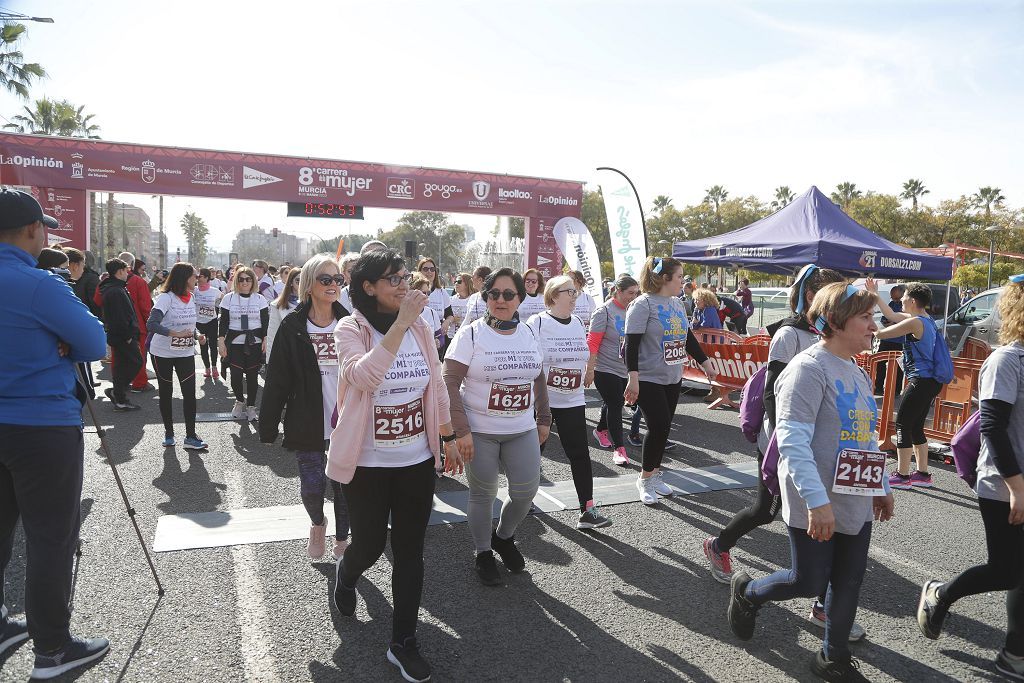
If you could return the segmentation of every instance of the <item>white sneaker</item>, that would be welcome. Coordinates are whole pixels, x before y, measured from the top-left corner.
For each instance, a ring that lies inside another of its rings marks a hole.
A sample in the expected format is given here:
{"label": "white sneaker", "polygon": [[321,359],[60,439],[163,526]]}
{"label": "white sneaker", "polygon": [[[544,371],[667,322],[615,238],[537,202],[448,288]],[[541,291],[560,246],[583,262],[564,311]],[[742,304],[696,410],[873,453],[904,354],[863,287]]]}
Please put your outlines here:
{"label": "white sneaker", "polygon": [[613,454],[612,459],[614,464],[620,466],[627,466],[630,464],[630,460],[626,452],[624,447],[618,447]]}
{"label": "white sneaker", "polygon": [[256,406],[248,406],[246,409],[247,417],[248,421],[252,422],[258,420],[258,415]]}
{"label": "white sneaker", "polygon": [[662,496],[672,496],[675,490],[663,481],[661,469],[653,474],[650,479],[653,483],[652,485],[655,492]]}
{"label": "white sneaker", "polygon": [[655,505],[658,501],[658,497],[653,485],[653,477],[645,478],[639,475],[636,484],[640,497],[640,501],[646,505]]}
{"label": "white sneaker", "polygon": [[231,415],[233,419],[246,419],[246,407],[244,403],[240,401],[235,401],[234,406],[232,410]]}

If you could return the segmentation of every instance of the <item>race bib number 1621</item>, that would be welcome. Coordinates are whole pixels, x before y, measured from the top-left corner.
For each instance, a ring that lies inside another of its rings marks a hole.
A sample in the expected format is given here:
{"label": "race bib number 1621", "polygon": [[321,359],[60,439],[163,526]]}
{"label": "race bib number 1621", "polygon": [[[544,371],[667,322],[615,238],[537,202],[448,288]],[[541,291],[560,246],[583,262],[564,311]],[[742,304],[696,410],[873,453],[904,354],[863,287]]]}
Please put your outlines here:
{"label": "race bib number 1621", "polygon": [[497,416],[517,416],[530,408],[531,402],[531,384],[510,384],[492,383],[488,399],[487,414]]}

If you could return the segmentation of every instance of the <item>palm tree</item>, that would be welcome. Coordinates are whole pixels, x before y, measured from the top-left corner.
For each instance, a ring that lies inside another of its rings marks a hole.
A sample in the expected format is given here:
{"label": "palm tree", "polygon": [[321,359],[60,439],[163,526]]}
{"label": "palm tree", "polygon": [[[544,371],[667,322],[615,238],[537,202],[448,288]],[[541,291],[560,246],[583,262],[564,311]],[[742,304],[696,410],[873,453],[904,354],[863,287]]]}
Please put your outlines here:
{"label": "palm tree", "polygon": [[772,210],[778,210],[786,206],[794,200],[796,196],[790,189],[788,186],[781,186],[775,189],[775,199],[771,202],[770,206]]}
{"label": "palm tree", "polygon": [[665,195],[659,195],[653,200],[652,211],[654,213],[661,213],[671,205],[672,199]]}
{"label": "palm tree", "polygon": [[918,206],[918,197],[931,192],[926,189],[923,182],[918,179],[910,179],[903,184],[903,191],[900,195],[901,198],[911,200],[912,202],[912,210],[917,212]]}
{"label": "palm tree", "polygon": [[92,123],[93,114],[84,115],[84,105],[76,107],[66,100],[55,101],[45,97],[35,101],[33,107],[23,106],[23,114],[13,115],[11,123],[5,124],[4,128],[14,130],[15,132],[58,136],[98,138],[99,126]]}
{"label": "palm tree", "polygon": [[5,23],[0,30],[0,86],[15,94],[22,99],[28,99],[29,88],[33,81],[47,77],[46,71],[37,63],[25,63],[23,53],[17,49],[17,44],[26,30],[25,25],[16,23]]}
{"label": "palm tree", "polygon": [[1000,188],[986,186],[981,188],[972,198],[976,206],[985,208],[986,225],[991,222],[991,211],[993,207],[997,208],[1001,207],[1006,198],[1001,193]]}
{"label": "palm tree", "polygon": [[831,199],[841,207],[845,212],[850,202],[854,199],[859,198],[864,195],[861,191],[856,189],[856,184],[849,182],[844,182],[837,185],[837,191],[831,194]]}
{"label": "palm tree", "polygon": [[716,185],[707,189],[704,200],[705,202],[713,205],[717,219],[720,221],[720,205],[727,200],[728,193],[722,185]]}

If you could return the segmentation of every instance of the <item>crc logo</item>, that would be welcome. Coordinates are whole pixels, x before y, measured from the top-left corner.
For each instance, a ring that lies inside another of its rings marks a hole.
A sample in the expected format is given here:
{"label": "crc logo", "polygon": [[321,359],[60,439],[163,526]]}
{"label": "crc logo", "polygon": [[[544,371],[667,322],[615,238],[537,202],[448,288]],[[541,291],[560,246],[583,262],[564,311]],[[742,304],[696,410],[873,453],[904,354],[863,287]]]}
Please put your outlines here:
{"label": "crc logo", "polygon": [[155,163],[150,160],[146,160],[141,163],[141,176],[143,181],[148,184],[155,182],[156,178],[156,168]]}
{"label": "crc logo", "polygon": [[861,267],[868,268],[874,268],[876,264],[877,252],[875,251],[866,250],[862,253],[858,262]]}
{"label": "crc logo", "polygon": [[415,182],[405,178],[399,178],[389,177],[387,180],[387,198],[413,200],[415,196]]}
{"label": "crc logo", "polygon": [[462,189],[454,185],[449,184],[429,183],[425,183],[423,191],[423,197],[430,198],[436,191],[442,198],[449,199],[453,194],[462,193]]}
{"label": "crc logo", "polygon": [[72,169],[71,178],[76,178],[80,179],[83,178],[84,167],[83,163],[77,161],[72,163]]}
{"label": "crc logo", "polygon": [[479,201],[483,201],[486,200],[490,192],[490,185],[488,182],[477,180],[472,184],[472,188],[475,199]]}

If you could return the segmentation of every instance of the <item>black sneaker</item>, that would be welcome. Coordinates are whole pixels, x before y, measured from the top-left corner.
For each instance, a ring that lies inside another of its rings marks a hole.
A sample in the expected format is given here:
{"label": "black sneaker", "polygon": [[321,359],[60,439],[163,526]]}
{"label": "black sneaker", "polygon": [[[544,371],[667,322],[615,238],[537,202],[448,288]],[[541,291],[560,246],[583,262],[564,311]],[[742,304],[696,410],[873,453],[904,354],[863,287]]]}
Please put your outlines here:
{"label": "black sneaker", "polygon": [[870,681],[859,671],[859,663],[851,657],[844,659],[830,660],[826,658],[823,651],[819,651],[811,662],[811,668],[813,672],[825,681],[851,683],[857,683]]}
{"label": "black sneaker", "polygon": [[758,608],[743,596],[743,592],[752,579],[747,572],[741,570],[733,574],[731,581],[731,593],[727,611],[728,622],[733,633],[742,640],[749,641],[753,636]]}
{"label": "black sneaker", "polygon": [[664,449],[665,452],[674,452],[678,448],[679,444],[675,442],[671,441],[666,441]]}
{"label": "black sneaker", "polygon": [[482,583],[487,586],[497,586],[504,585],[492,551],[487,551],[476,554],[475,567],[476,571]]}
{"label": "black sneaker", "polygon": [[118,412],[127,412],[139,410],[142,408],[138,405],[131,402],[126,399],[123,403],[114,402],[113,409]]}
{"label": "black sneaker", "polygon": [[155,390],[157,388],[152,384],[147,382],[146,384],[138,388],[134,387],[130,387],[130,391],[133,393],[143,393]]}
{"label": "black sneaker", "polygon": [[115,403],[116,401],[113,393],[113,389],[108,387],[104,390],[104,394],[111,403]]}
{"label": "black sneaker", "polygon": [[613,522],[599,513],[597,506],[592,506],[580,515],[576,527],[579,530],[599,528],[610,526]]}
{"label": "black sneaker", "polygon": [[1004,647],[998,654],[995,663],[995,668],[1006,677],[1012,680],[1024,681],[1024,661],[1017,659],[1010,659],[1007,652]]}
{"label": "black sneaker", "polygon": [[0,654],[26,640],[29,638],[26,619],[7,619],[7,610],[6,606],[0,606]]}
{"label": "black sneaker", "polygon": [[518,573],[523,571],[525,567],[525,559],[515,544],[515,537],[513,536],[507,539],[502,539],[496,535],[496,531],[492,531],[491,545],[493,550],[497,552],[506,568],[513,573]]}
{"label": "black sneaker", "polygon": [[335,588],[333,594],[333,601],[335,606],[343,616],[353,616],[357,601],[357,597],[355,587],[349,587],[345,586],[342,580],[343,568],[343,557],[336,560],[336,577]]}
{"label": "black sneaker", "polygon": [[431,679],[431,667],[420,654],[418,644],[415,637],[408,637],[401,643],[391,643],[386,654],[388,661],[398,667],[404,680],[414,683],[422,683]]}
{"label": "black sneaker", "polygon": [[631,433],[627,435],[626,440],[630,445],[637,447],[643,447],[643,437],[638,434],[635,435]]}
{"label": "black sneaker", "polygon": [[949,608],[942,604],[938,596],[937,589],[943,584],[938,581],[930,580],[925,582],[922,588],[917,611],[917,621],[922,634],[929,639],[937,639],[941,633],[943,623]]}
{"label": "black sneaker", "polygon": [[108,652],[110,645],[109,641],[104,638],[85,639],[73,637],[63,648],[54,653],[46,654],[36,652],[34,668],[31,674],[31,679],[51,679],[74,668],[96,660],[104,656]]}

